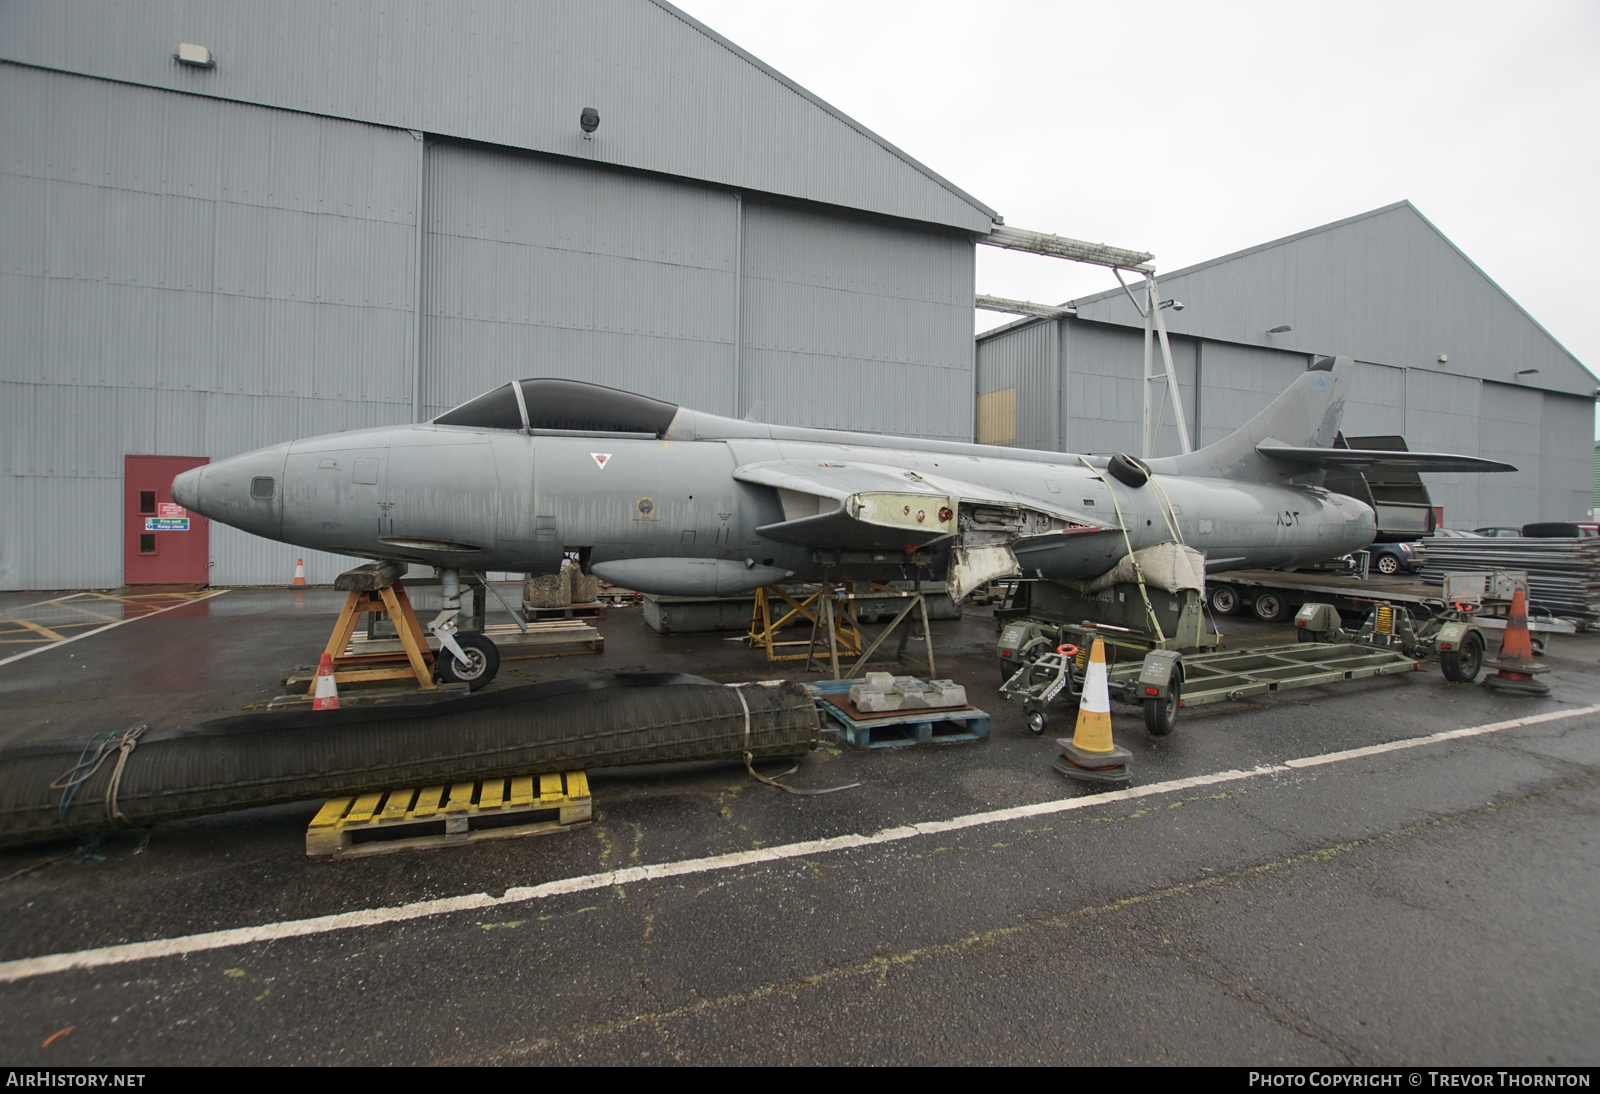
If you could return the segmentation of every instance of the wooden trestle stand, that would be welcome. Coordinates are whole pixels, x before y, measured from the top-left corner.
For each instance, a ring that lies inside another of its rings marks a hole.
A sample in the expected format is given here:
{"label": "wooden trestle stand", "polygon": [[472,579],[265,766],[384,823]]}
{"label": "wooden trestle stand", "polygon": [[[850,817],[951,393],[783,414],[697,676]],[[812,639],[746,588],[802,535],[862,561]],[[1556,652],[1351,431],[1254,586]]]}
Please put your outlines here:
{"label": "wooden trestle stand", "polygon": [[[404,564],[378,561],[341,573],[333,585],[348,594],[325,650],[331,659],[337,684],[413,679],[422,691],[436,690],[433,675],[435,654],[431,651],[399,576],[405,571]],[[361,616],[371,613],[387,613],[394,624],[402,650],[393,652],[347,654]],[[314,693],[315,680],[306,694]]]}

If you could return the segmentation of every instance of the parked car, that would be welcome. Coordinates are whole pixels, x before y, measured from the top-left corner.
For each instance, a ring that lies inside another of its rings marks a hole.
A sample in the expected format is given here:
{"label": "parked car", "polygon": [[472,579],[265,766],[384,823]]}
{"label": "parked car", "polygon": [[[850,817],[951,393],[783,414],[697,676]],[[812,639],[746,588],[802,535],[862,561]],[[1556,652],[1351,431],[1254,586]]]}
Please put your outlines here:
{"label": "parked car", "polygon": [[1431,534],[1431,538],[1484,538],[1480,533],[1468,531],[1460,529],[1442,529],[1437,529]]}
{"label": "parked car", "polygon": [[1423,551],[1417,544],[1406,542],[1399,543],[1374,543],[1367,548],[1371,557],[1370,568],[1382,574],[1392,575],[1405,571],[1419,571],[1423,565]]}
{"label": "parked car", "polygon": [[1519,538],[1523,535],[1520,527],[1491,526],[1474,529],[1474,533],[1480,536],[1491,538]]}

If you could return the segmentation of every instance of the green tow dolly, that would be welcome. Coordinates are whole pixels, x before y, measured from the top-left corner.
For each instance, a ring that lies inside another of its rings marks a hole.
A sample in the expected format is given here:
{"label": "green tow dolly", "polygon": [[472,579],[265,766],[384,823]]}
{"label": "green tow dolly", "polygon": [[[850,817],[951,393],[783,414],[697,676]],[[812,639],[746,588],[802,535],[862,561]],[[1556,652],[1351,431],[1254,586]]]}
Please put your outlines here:
{"label": "green tow dolly", "polygon": [[1343,630],[1338,611],[1331,604],[1305,603],[1295,617],[1297,639],[1304,644],[1352,641],[1374,648],[1396,650],[1417,659],[1437,662],[1445,679],[1457,683],[1472,683],[1479,677],[1485,663],[1487,644],[1483,631],[1472,617],[1480,606],[1468,601],[1447,602],[1432,599],[1421,602],[1428,614],[1417,620],[1406,606],[1377,602],[1360,629],[1353,634]]}
{"label": "green tow dolly", "polygon": [[[1051,636],[1040,623],[1023,620],[1006,624],[997,644],[1003,682],[1000,691],[1002,697],[1025,706],[1027,726],[1035,736],[1043,735],[1049,723],[1048,705],[1065,695],[1075,707],[1080,702],[1088,649],[1066,641],[1072,635],[1058,627]],[[1147,730],[1154,736],[1165,736],[1173,730],[1179,710],[1184,668],[1179,650],[1150,650],[1139,660],[1115,660],[1127,649],[1106,643],[1108,688],[1111,699],[1142,708]]]}
{"label": "green tow dolly", "polygon": [[[1131,658],[1127,649],[1108,644],[1108,689],[1111,700],[1140,708],[1149,734],[1160,737],[1172,732],[1182,709],[1297,689],[1421,670],[1425,661],[1438,660],[1448,679],[1468,683],[1482,671],[1485,643],[1467,607],[1450,608],[1440,603],[1440,612],[1418,625],[1404,609],[1383,603],[1373,610],[1362,629],[1353,635],[1343,630],[1332,605],[1306,605],[1297,616],[1297,642],[1238,650],[1152,650]],[[997,646],[1003,678],[1000,695],[1025,707],[1028,727],[1037,736],[1048,728],[1050,704],[1065,698],[1075,706],[1081,697],[1085,653],[1067,642],[1068,631],[1025,620],[1013,620],[1004,627]]]}

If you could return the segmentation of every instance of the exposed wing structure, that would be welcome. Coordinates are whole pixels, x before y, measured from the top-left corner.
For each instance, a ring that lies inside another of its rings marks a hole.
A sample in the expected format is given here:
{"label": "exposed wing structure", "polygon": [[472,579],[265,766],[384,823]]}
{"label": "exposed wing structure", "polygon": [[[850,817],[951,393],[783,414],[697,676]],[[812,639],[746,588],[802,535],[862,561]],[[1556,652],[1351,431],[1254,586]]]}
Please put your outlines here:
{"label": "exposed wing structure", "polygon": [[1072,534],[1103,531],[1112,526],[1087,515],[977,484],[885,465],[789,459],[748,464],[734,470],[736,480],[777,490],[785,520],[757,528],[758,533],[777,541],[812,547],[852,551],[902,551],[953,538],[951,578],[957,596],[986,580],[1020,571],[1013,547],[1032,541],[1054,543]]}
{"label": "exposed wing structure", "polygon": [[1377,469],[1403,469],[1418,472],[1515,472],[1518,468],[1506,463],[1462,455],[1377,449],[1341,449],[1305,446],[1290,446],[1267,440],[1255,446],[1257,453],[1271,460],[1320,468],[1337,468],[1363,471]]}

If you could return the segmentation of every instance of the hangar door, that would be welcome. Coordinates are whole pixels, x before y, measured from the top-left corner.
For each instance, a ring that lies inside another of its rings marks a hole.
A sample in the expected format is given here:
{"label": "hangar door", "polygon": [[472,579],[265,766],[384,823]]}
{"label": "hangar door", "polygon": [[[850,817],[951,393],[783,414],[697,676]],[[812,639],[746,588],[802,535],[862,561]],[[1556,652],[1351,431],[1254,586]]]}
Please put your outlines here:
{"label": "hangar door", "polygon": [[428,418],[514,378],[557,377],[600,383],[721,413],[733,412],[737,279],[737,199],[727,191],[544,156],[440,141],[427,145],[424,192],[422,417]]}

